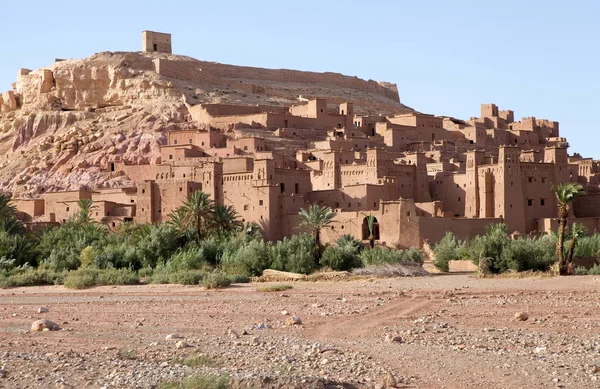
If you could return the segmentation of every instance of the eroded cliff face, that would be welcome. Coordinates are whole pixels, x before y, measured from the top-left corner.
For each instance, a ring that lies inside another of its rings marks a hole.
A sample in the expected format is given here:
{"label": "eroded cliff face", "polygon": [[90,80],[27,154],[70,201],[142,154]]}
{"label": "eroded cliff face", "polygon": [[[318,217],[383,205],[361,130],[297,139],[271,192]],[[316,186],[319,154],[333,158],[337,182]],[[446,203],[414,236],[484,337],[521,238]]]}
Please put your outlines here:
{"label": "eroded cliff face", "polygon": [[[104,52],[85,59],[61,61],[46,68],[30,71],[21,69],[11,91],[0,94],[0,191],[12,192],[15,197],[33,197],[49,191],[125,186],[134,184],[120,172],[109,171],[111,162],[122,161],[133,164],[159,163],[159,146],[165,144],[167,130],[202,128],[202,123],[193,123],[187,110],[190,105],[201,103],[263,104],[278,105],[297,102],[299,93],[309,97],[326,97],[333,102],[354,101],[358,112],[380,111],[402,113],[411,109],[401,105],[393,87],[384,91],[372,81],[355,81],[337,74],[328,83],[328,74],[318,76],[321,84],[311,82],[311,76],[301,72],[245,68],[199,61],[186,57],[157,53],[116,53]],[[158,63],[166,64],[176,72],[159,74]],[[294,78],[293,82],[285,82],[290,73]]]}

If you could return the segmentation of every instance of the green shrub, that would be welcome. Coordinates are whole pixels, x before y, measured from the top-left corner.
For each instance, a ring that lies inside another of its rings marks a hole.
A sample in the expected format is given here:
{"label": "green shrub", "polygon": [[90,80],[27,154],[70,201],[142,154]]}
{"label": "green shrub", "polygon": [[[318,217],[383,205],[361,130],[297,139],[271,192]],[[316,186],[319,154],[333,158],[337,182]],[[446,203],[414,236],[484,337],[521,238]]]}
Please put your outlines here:
{"label": "green shrub", "polygon": [[269,262],[268,247],[263,241],[249,241],[251,242],[241,244],[236,250],[235,243],[232,248],[226,247],[220,262],[220,267],[224,273],[231,274],[236,274],[250,276],[256,276],[261,275],[263,270],[268,268],[270,264]]}
{"label": "green shrub", "polygon": [[167,267],[157,267],[149,278],[149,282],[153,284],[173,284],[192,285],[196,285],[203,280],[207,273],[203,270],[172,271]]}
{"label": "green shrub", "polygon": [[378,247],[370,250],[363,250],[360,254],[359,258],[363,266],[391,264],[406,262],[412,262],[423,263],[423,253],[416,248],[411,248],[407,250],[397,250]]}
{"label": "green shrub", "polygon": [[96,285],[133,285],[139,283],[139,278],[138,274],[134,271],[127,269],[121,268],[123,269],[105,269],[99,272],[96,279]]}
{"label": "green shrub", "polygon": [[460,243],[457,237],[451,232],[447,232],[443,238],[433,246],[433,251],[435,255],[434,263],[433,263],[435,267],[442,271],[447,272],[449,271],[449,262],[452,260],[456,260],[460,259],[459,254]]}
{"label": "green shrub", "polygon": [[19,268],[14,268],[9,271],[4,271],[0,273],[0,288],[9,288],[26,286],[49,285],[55,285],[62,284],[65,274],[64,272],[57,272],[41,267],[37,268],[25,267],[17,267]]}
{"label": "green shrub", "polygon": [[34,243],[32,237],[26,234],[12,234],[6,231],[0,230],[0,259],[2,257],[13,260],[13,266],[30,265],[36,266],[36,255]]}
{"label": "green shrub", "polygon": [[588,275],[588,269],[582,266],[578,266],[580,267],[575,268],[575,275]]}
{"label": "green shrub", "polygon": [[193,354],[181,359],[176,360],[176,363],[180,363],[185,366],[192,367],[192,368],[200,366],[205,367],[219,367],[220,363],[208,355],[204,354]]}
{"label": "green shrub", "polygon": [[587,274],[590,275],[600,275],[600,266],[598,263],[591,268],[589,269]]}
{"label": "green shrub", "polygon": [[194,245],[180,249],[169,259],[168,266],[173,271],[183,270],[202,269],[209,266],[209,264],[204,253],[204,247]]}
{"label": "green shrub", "polygon": [[37,248],[40,256],[43,260],[44,265],[48,268],[57,271],[77,269],[81,263],[81,254],[84,249],[89,246],[97,245],[101,247],[106,240],[107,236],[107,229],[103,226],[94,224],[84,225],[79,225],[72,223],[67,223],[57,227],[51,228],[44,231]]}
{"label": "green shrub", "polygon": [[496,271],[503,272],[507,270],[519,271],[534,270],[545,271],[549,269],[552,264],[556,261],[555,252],[555,246],[554,241],[550,238],[545,236],[538,239],[534,238],[526,238],[510,240],[503,250],[501,256],[500,261],[496,263]]}
{"label": "green shrub", "polygon": [[208,289],[219,289],[228,287],[232,283],[227,276],[220,272],[211,272],[201,281],[201,285]]}
{"label": "green shrub", "polygon": [[328,267],[334,270],[342,271],[351,270],[352,268],[361,267],[362,263],[359,256],[360,250],[360,246],[357,247],[354,241],[341,237],[344,239],[339,239],[336,245],[328,246],[323,253],[320,261],[320,265]]}
{"label": "green shrub", "polygon": [[270,267],[275,270],[306,274],[310,273],[315,269],[316,249],[313,237],[309,234],[303,233],[298,235],[294,235],[290,238],[285,238],[271,246],[269,251],[270,263]]}
{"label": "green shrub", "polygon": [[589,257],[596,257],[600,256],[600,234],[597,233],[591,236],[585,236],[578,239],[577,240],[574,252],[574,257],[578,258]]}
{"label": "green shrub", "polygon": [[292,289],[292,286],[288,284],[276,284],[272,285],[268,285],[260,287],[257,288],[258,291],[263,292],[274,292],[283,291],[287,290]]}
{"label": "green shrub", "polygon": [[244,275],[226,275],[226,276],[232,284],[237,283],[248,283],[251,281],[249,277]]}
{"label": "green shrub", "polygon": [[85,268],[81,268],[81,269],[69,271],[66,276],[63,283],[65,287],[72,289],[83,289],[91,287],[96,285],[96,281],[99,273],[98,269]]}

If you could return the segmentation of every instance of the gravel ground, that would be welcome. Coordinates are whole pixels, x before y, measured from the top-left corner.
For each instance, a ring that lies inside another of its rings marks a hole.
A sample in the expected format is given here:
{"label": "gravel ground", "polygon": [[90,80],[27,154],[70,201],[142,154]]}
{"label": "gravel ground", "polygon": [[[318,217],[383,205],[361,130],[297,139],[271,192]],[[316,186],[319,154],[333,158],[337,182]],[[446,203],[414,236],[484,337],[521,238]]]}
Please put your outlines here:
{"label": "gravel ground", "polygon": [[[278,292],[257,292],[264,284],[235,285],[225,290],[207,291],[200,287],[150,285],[94,288],[75,292],[61,287],[38,287],[0,290],[0,388],[154,388],[161,383],[199,374],[229,375],[237,387],[272,388],[375,388],[384,386],[403,388],[600,388],[600,278],[592,276],[555,278],[503,278],[479,279],[467,273],[426,277],[328,282],[308,282],[288,283],[294,288]],[[33,321],[43,318],[52,320],[62,327],[60,331],[28,332]],[[515,320],[516,313],[526,313],[527,320]],[[168,334],[178,334],[180,338],[166,339]],[[48,307],[48,312],[38,313],[39,307]]]}

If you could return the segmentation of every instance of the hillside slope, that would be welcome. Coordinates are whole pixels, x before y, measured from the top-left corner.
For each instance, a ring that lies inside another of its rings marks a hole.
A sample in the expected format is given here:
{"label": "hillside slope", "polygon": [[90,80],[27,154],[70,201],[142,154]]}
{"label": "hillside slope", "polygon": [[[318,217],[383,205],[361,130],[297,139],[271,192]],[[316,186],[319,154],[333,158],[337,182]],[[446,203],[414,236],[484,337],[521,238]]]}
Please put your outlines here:
{"label": "hillside slope", "polygon": [[413,110],[401,104],[395,85],[336,74],[253,68],[199,61],[185,56],[157,53],[102,52],[85,59],[60,61],[48,67],[33,71],[21,70],[12,90],[0,95],[0,184],[0,190],[11,192],[18,197],[30,197],[49,191],[122,186],[131,184],[128,178],[105,169],[110,162],[119,159],[134,163],[156,163],[160,145],[166,144],[166,130],[202,127],[202,123],[192,123],[187,107],[202,103],[288,105],[308,98],[323,97],[330,103],[355,102],[355,111],[362,114],[403,113]]}

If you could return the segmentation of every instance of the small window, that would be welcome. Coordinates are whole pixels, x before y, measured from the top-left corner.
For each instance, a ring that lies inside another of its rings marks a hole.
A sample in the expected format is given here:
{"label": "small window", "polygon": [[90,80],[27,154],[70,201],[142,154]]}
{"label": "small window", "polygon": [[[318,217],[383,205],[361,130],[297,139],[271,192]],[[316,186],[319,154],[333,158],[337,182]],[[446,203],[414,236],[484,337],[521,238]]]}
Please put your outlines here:
{"label": "small window", "polygon": [[285,193],[285,185],[284,183],[280,183],[280,192],[281,194]]}
{"label": "small window", "polygon": [[340,203],[338,202],[335,203],[335,208],[339,208],[340,207]]}
{"label": "small window", "polygon": [[243,209],[245,210],[243,211],[247,211],[249,208],[249,207],[246,203],[246,205],[244,205]]}
{"label": "small window", "polygon": [[244,146],[244,149],[245,151],[249,149],[248,148],[247,146]]}
{"label": "small window", "polygon": [[142,194],[146,193],[145,192],[145,189],[142,189]]}
{"label": "small window", "polygon": [[375,201],[373,206],[376,207],[377,207],[377,201],[376,203]]}
{"label": "small window", "polygon": [[541,199],[540,200],[540,204],[541,206],[545,206],[545,199],[543,198]]}
{"label": "small window", "polygon": [[172,160],[173,159],[173,155],[169,155],[169,159]]}
{"label": "small window", "polygon": [[177,145],[178,141],[175,139],[173,143],[175,145]]}
{"label": "small window", "polygon": [[205,142],[201,142],[201,145],[204,146],[205,144]]}
{"label": "small window", "polygon": [[192,139],[190,137],[189,141],[189,144],[192,144]]}
{"label": "small window", "polygon": [[532,199],[529,199],[527,200],[528,206],[533,206],[533,201]]}
{"label": "small window", "polygon": [[263,200],[259,200],[259,205],[263,205]]}
{"label": "small window", "polygon": [[299,192],[299,184],[297,183],[295,183],[295,193],[298,194]]}
{"label": "small window", "polygon": [[66,212],[69,212],[70,210],[70,208],[68,207],[66,207]]}
{"label": "small window", "polygon": [[542,183],[546,183],[546,177],[542,177],[541,180]]}
{"label": "small window", "polygon": [[406,214],[407,217],[410,217],[411,216],[411,212],[409,211],[407,211]]}
{"label": "small window", "polygon": [[179,191],[182,192],[182,187],[179,187]]}
{"label": "small window", "polygon": [[528,182],[531,183],[533,182],[533,177],[528,177]]}

